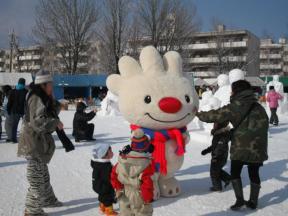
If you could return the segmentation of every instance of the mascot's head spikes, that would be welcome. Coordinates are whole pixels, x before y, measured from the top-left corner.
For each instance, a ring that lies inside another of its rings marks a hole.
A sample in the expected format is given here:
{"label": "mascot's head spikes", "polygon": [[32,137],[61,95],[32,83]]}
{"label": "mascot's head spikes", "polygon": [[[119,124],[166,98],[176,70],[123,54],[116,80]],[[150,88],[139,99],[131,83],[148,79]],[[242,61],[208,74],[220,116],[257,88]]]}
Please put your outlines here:
{"label": "mascot's head spikes", "polygon": [[162,57],[154,46],[149,46],[142,49],[138,63],[134,58],[127,56],[122,57],[119,61],[119,67],[120,75],[116,74],[110,75],[107,80],[108,89],[113,93],[119,96],[119,107],[121,112],[130,123],[149,128],[158,129],[162,129],[186,126],[194,117],[192,110],[198,107],[198,99],[193,86],[191,85],[192,81],[185,77],[182,70],[182,60],[180,54],[174,51],[169,51]]}

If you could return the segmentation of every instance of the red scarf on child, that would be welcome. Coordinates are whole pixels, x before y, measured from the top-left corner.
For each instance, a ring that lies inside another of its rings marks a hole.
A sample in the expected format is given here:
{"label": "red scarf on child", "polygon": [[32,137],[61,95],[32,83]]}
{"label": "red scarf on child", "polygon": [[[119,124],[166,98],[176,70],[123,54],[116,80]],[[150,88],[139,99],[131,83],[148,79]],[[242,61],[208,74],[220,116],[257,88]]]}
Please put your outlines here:
{"label": "red scarf on child", "polygon": [[182,156],[185,152],[185,141],[183,138],[182,132],[183,134],[187,129],[186,127],[179,129],[155,130],[145,128],[141,128],[140,126],[135,125],[131,125],[130,127],[132,131],[139,129],[139,128],[143,130],[146,135],[150,136],[151,141],[154,146],[154,151],[152,155],[155,163],[156,165],[156,170],[160,172],[161,174],[166,175],[167,173],[167,165],[165,149],[165,143],[170,139],[171,139],[175,140],[177,144],[177,148],[175,153],[179,156]]}

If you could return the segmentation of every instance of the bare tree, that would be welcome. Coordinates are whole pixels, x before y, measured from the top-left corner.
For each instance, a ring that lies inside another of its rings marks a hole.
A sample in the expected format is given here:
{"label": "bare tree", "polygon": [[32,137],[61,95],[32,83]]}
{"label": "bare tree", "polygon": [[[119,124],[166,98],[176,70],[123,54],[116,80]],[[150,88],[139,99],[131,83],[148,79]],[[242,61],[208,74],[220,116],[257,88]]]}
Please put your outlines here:
{"label": "bare tree", "polygon": [[101,63],[103,68],[109,73],[119,73],[118,66],[118,62],[120,58],[124,53],[127,48],[128,37],[131,23],[130,18],[131,11],[130,8],[131,0],[103,0],[102,17],[103,17],[102,24],[98,30],[98,37],[101,42],[102,50],[101,57]]}
{"label": "bare tree", "polygon": [[98,19],[98,12],[94,0],[40,0],[38,5],[36,8],[36,24],[33,30],[34,34],[39,41],[46,46],[54,47],[56,53],[60,53],[63,62],[65,66],[64,71],[73,74],[77,73],[78,64],[81,60],[81,52],[85,52],[89,43],[96,23]]}
{"label": "bare tree", "polygon": [[174,0],[148,0],[144,1],[140,1],[138,11],[139,21],[138,25],[141,26],[142,31],[142,35],[148,39],[145,40],[147,44],[151,44],[157,48],[161,52],[165,52],[169,50],[174,50],[183,51],[184,46],[188,44],[192,39],[195,32],[199,30],[200,22],[196,15],[198,14],[196,8],[192,2],[186,2]]}

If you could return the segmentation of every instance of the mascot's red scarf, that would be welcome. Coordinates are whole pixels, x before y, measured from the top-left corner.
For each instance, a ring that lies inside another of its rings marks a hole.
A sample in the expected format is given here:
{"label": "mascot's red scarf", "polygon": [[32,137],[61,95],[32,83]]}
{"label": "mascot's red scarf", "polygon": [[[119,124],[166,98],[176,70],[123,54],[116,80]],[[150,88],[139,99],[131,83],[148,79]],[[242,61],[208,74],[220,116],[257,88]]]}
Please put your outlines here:
{"label": "mascot's red scarf", "polygon": [[145,128],[142,128],[136,125],[131,125],[130,127],[132,131],[133,131],[140,128],[143,130],[146,135],[150,136],[151,141],[155,148],[153,154],[153,158],[155,162],[156,166],[156,170],[162,174],[165,175],[167,174],[167,164],[165,152],[165,142],[170,139],[174,139],[176,141],[177,145],[177,149],[175,153],[179,156],[182,156],[185,152],[185,141],[182,134],[183,133],[187,131],[186,127],[179,129],[158,130],[154,130]]}

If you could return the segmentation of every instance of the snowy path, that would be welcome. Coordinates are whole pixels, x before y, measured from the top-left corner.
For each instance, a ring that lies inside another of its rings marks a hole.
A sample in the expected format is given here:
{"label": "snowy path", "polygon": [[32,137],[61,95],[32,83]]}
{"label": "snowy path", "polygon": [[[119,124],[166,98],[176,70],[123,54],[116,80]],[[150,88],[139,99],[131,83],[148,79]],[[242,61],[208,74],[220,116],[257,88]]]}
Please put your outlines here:
{"label": "snowy path", "polygon": [[[261,175],[263,181],[260,202],[259,210],[255,212],[246,210],[239,213],[235,213],[226,209],[234,202],[234,196],[231,188],[223,193],[210,193],[208,189],[210,185],[209,172],[209,156],[202,157],[200,153],[202,149],[206,147],[210,137],[203,131],[193,130],[193,124],[190,125],[191,133],[191,143],[190,143],[183,168],[177,173],[177,177],[181,182],[183,193],[180,197],[171,199],[162,199],[154,203],[154,215],[159,216],[183,216],[204,215],[209,216],[236,215],[267,215],[280,216],[288,215],[288,118],[285,118],[279,128],[271,128],[269,138],[269,152],[270,158],[262,170]],[[68,154],[61,148],[61,144],[57,141],[57,149],[52,161],[49,165],[51,176],[51,181],[56,194],[61,201],[65,202],[65,207],[46,210],[52,215],[71,215],[86,216],[99,215],[97,199],[91,187],[90,151],[93,146],[93,143],[85,143],[77,144],[76,150]],[[26,163],[24,159],[16,157],[16,153],[17,145],[2,143],[0,145],[0,216],[18,216],[23,215],[25,196],[27,188],[26,177]],[[116,154],[121,147],[128,142],[129,130],[129,125],[120,117],[99,117],[94,120],[96,126],[95,131],[97,143],[111,143]],[[64,121],[67,134],[71,134],[72,120],[73,116],[73,112],[62,112],[61,117]],[[247,172],[246,167],[243,173],[246,199],[249,191]]]}

